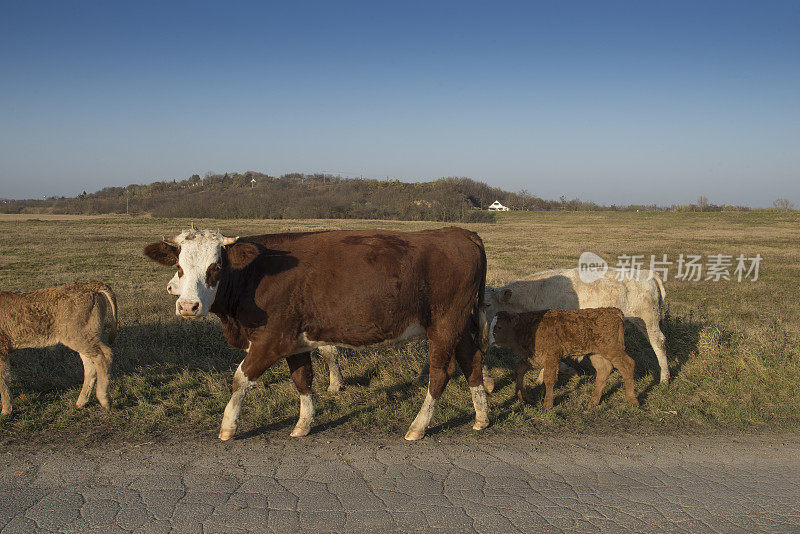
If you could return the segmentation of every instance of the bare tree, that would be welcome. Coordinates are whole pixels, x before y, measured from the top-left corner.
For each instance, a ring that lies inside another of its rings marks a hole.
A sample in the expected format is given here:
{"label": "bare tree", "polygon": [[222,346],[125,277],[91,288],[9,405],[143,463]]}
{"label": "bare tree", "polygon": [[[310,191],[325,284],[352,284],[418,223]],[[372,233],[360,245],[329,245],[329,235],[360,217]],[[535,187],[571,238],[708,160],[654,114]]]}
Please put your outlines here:
{"label": "bare tree", "polygon": [[704,196],[700,195],[702,196],[699,196],[697,201],[697,205],[700,211],[706,211],[708,207],[709,203],[708,198]]}
{"label": "bare tree", "polygon": [[790,211],[795,209],[795,204],[786,198],[778,198],[773,202],[773,206],[777,209],[781,211]]}

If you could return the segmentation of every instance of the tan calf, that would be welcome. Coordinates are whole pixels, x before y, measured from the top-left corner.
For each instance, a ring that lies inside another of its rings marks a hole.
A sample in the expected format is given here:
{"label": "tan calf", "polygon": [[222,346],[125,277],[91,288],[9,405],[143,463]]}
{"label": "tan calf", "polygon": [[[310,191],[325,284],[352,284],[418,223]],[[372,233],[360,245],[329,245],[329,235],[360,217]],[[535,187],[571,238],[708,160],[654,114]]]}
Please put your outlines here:
{"label": "tan calf", "polygon": [[112,289],[102,282],[91,282],[70,284],[27,292],[0,292],[0,394],[2,405],[2,415],[10,414],[12,410],[11,396],[7,385],[10,353],[23,348],[42,348],[60,343],[78,352],[84,364],[84,383],[76,404],[79,408],[84,406],[88,400],[96,379],[97,383],[96,397],[104,408],[109,409],[107,391],[112,355],[111,349],[100,340],[107,311],[106,300],[110,304],[113,321],[109,336],[109,344],[114,342],[118,325],[116,299]]}
{"label": "tan calf", "polygon": [[559,362],[565,357],[572,356],[580,358],[588,355],[596,371],[596,385],[588,406],[593,407],[598,405],[606,382],[614,367],[620,370],[624,382],[626,399],[634,405],[639,404],[634,392],[634,360],[625,352],[623,316],[618,308],[596,308],[577,310],[549,310],[514,314],[507,312],[498,312],[490,328],[490,343],[511,349],[521,358],[516,368],[516,394],[525,402],[529,402],[523,390],[524,375],[531,367],[543,368],[545,389],[544,408],[549,410],[553,405],[553,389],[557,378]]}

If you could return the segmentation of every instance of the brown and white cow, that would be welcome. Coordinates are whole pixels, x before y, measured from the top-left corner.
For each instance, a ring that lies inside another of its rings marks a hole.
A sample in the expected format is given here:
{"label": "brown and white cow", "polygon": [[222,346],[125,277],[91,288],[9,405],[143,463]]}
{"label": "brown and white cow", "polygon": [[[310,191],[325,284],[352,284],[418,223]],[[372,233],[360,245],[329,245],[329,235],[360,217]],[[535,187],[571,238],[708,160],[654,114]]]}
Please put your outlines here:
{"label": "brown and white cow", "polygon": [[233,239],[212,231],[185,230],[176,236],[146,246],[144,254],[160,264],[178,268],[167,290],[180,295],[176,303],[176,314],[190,317],[214,313],[220,318],[225,336],[231,345],[248,351],[233,377],[233,393],[224,413],[219,438],[226,441],[234,435],[244,395],[268,367],[286,357],[294,383],[300,394],[300,416],[291,436],[303,436],[309,433],[315,412],[311,396],[312,370],[310,352],[315,347],[330,345],[359,347],[423,336],[430,340],[431,367],[428,391],[423,406],[404,437],[412,441],[423,437],[436,404],[457,363],[467,377],[477,418],[473,427],[476,431],[488,426],[487,403],[481,373],[488,332],[483,307],[486,261],[482,240],[476,234],[460,228],[448,228],[406,233],[381,230],[272,234]]}

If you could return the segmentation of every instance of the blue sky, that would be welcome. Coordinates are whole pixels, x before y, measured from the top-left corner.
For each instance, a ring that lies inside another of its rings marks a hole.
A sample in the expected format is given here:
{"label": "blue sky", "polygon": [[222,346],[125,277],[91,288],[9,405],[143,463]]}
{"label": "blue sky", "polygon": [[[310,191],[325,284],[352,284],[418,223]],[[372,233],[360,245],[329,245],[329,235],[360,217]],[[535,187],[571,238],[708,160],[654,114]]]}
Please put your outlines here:
{"label": "blue sky", "polygon": [[187,177],[194,173],[254,170],[272,173],[334,171],[350,175],[422,180],[464,175],[512,190],[525,189],[544,198],[573,197],[604,203],[687,203],[704,194],[713,202],[768,206],[777,196],[800,202],[800,2],[334,2],[226,3],[176,2],[31,2],[4,3],[0,8],[0,197],[19,198],[78,193],[108,186]]}

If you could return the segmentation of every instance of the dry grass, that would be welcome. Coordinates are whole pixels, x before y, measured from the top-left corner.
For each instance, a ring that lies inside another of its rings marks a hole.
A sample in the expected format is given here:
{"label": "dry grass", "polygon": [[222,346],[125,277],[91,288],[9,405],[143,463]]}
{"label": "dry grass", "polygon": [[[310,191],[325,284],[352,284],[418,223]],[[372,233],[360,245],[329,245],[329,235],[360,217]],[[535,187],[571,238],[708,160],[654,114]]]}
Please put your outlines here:
{"label": "dry grass", "polygon": [[[467,225],[484,237],[489,261],[488,282],[494,286],[545,268],[574,267],[580,253],[588,249],[612,260],[620,254],[668,254],[672,260],[680,254],[761,254],[764,258],[759,282],[666,282],[668,310],[664,326],[674,379],[669,386],[658,385],[656,358],[638,332],[628,332],[627,344],[637,363],[637,389],[644,406],[636,410],[623,401],[618,374],[613,375],[600,408],[585,411],[593,381],[591,370],[558,384],[555,409],[546,414],[537,406],[522,405],[513,396],[512,355],[500,350],[489,355],[498,388],[490,399],[491,416],[497,427],[545,430],[567,429],[701,428],[712,429],[798,428],[800,401],[796,392],[800,374],[800,305],[796,299],[800,265],[800,215],[789,213],[505,213],[497,224]],[[215,317],[192,322],[174,317],[173,298],[164,292],[171,273],[140,255],[144,244],[189,225],[187,220],[113,217],[48,220],[0,219],[0,289],[30,289],[78,280],[101,279],[114,286],[120,303],[121,329],[115,350],[111,416],[93,402],[81,411],[73,407],[81,384],[82,368],[78,356],[64,348],[19,351],[11,357],[15,414],[0,419],[0,434],[11,439],[61,428],[92,440],[102,434],[136,435],[167,431],[215,431],[229,396],[232,373],[243,354],[226,345]],[[427,348],[418,342],[399,348],[346,353],[341,364],[347,387],[338,395],[326,393],[327,371],[321,361],[315,360],[317,431],[335,427],[397,433],[406,428],[422,402],[423,391],[410,385]],[[298,414],[297,397],[284,362],[264,373],[265,388],[251,391],[246,400],[240,428],[246,435],[276,428],[289,430]],[[442,226],[426,222],[315,220],[310,221],[206,220],[194,223],[233,235],[329,228],[388,228],[411,230]],[[474,417],[465,381],[460,376],[447,388],[434,421],[434,432],[466,424]]]}

